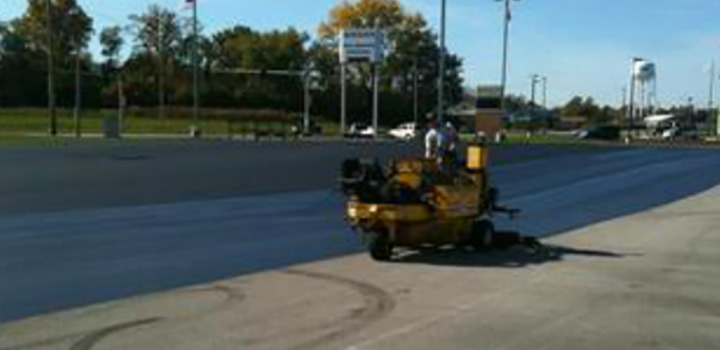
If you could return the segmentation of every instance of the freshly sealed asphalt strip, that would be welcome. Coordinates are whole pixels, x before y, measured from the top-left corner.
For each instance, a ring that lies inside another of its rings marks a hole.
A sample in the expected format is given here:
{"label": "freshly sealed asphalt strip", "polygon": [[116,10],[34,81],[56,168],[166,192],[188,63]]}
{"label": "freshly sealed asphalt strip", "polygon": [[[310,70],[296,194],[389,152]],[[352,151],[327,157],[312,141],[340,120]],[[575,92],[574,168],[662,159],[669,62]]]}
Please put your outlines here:
{"label": "freshly sealed asphalt strip", "polygon": [[[0,322],[8,321],[104,301],[194,284],[360,252],[362,243],[343,224],[343,201],[339,193],[329,190],[240,197],[241,198],[105,209],[98,209],[14,216],[0,219]],[[494,180],[504,193],[506,202],[525,211],[515,223],[499,220],[499,226],[539,236],[553,235],[572,229],[666,204],[710,188],[720,183],[720,157],[713,151],[683,150],[638,150],[608,153],[578,154],[544,159],[497,168],[493,172]]]}

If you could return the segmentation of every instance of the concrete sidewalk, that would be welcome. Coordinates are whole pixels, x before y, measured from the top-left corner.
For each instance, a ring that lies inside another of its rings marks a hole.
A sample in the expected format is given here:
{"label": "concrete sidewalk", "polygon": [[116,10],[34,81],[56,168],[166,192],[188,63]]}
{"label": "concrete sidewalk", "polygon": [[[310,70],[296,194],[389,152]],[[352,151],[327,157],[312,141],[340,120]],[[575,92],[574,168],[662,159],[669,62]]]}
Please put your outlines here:
{"label": "concrete sidewalk", "polygon": [[687,200],[640,214],[572,232],[549,240],[553,253],[546,257],[533,257],[521,249],[485,254],[454,251],[405,254],[399,262],[386,264],[373,263],[364,254],[116,302],[17,322],[0,326],[0,349],[193,349],[595,349],[717,349],[720,345],[720,192],[720,187]]}

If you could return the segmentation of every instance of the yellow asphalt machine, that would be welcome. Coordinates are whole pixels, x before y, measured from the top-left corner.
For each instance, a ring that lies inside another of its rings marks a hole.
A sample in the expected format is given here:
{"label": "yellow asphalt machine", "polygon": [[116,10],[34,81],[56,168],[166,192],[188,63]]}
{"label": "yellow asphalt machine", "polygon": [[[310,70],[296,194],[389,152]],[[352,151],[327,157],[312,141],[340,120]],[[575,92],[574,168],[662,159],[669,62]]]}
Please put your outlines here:
{"label": "yellow asphalt machine", "polygon": [[542,246],[536,239],[511,232],[497,233],[492,220],[494,213],[504,213],[513,218],[520,211],[498,205],[498,190],[490,186],[488,163],[489,149],[483,145],[475,144],[467,148],[467,161],[463,163],[447,159],[443,160],[420,158],[394,159],[384,168],[377,160],[348,159],[342,164],[341,187],[347,199],[346,218],[350,226],[362,235],[372,258],[379,261],[391,260],[395,247],[418,248],[429,246],[468,246],[478,250],[496,247],[507,247],[515,245],[523,245],[539,252]]}

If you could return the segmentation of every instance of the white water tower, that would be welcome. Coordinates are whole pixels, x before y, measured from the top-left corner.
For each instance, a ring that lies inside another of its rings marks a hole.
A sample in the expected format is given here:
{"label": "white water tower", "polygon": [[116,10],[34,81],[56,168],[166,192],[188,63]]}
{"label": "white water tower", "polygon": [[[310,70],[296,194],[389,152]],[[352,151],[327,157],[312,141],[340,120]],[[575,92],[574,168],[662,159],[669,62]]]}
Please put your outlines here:
{"label": "white water tower", "polygon": [[[657,89],[657,69],[655,64],[642,58],[635,58],[633,61],[632,73],[631,96],[629,116],[632,121],[635,122],[642,119],[653,112],[656,99]],[[634,97],[639,95],[639,100]]]}

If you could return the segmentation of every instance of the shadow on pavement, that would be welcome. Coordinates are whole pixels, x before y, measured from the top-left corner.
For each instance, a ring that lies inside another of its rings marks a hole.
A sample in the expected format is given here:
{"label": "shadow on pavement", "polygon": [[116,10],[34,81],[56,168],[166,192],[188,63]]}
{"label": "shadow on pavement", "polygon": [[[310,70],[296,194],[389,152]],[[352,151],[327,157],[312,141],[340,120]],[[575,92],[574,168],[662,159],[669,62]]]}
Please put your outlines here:
{"label": "shadow on pavement", "polygon": [[427,265],[475,268],[488,267],[513,268],[520,268],[564,261],[573,256],[577,257],[611,259],[618,259],[642,256],[642,254],[626,254],[607,251],[575,248],[560,246],[545,246],[545,250],[537,251],[522,247],[514,247],[506,249],[496,249],[480,252],[468,249],[454,248],[425,249],[418,251],[408,251],[404,252],[393,260],[395,263],[408,264],[423,264]]}

